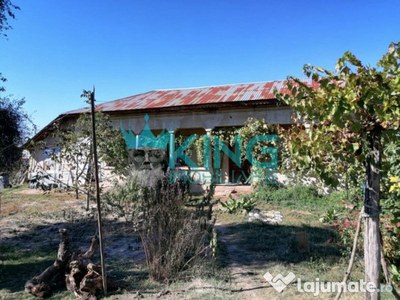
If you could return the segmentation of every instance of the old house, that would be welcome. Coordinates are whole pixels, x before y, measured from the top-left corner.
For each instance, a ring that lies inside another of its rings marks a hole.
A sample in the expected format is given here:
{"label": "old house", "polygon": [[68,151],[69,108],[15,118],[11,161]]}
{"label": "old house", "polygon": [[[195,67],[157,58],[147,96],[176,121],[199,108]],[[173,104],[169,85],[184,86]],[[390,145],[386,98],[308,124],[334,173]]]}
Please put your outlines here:
{"label": "old house", "polygon": [[[195,134],[200,136],[209,135],[216,129],[231,127],[241,127],[249,118],[264,119],[267,123],[276,124],[292,124],[291,117],[293,112],[290,107],[280,102],[275,98],[273,93],[275,89],[283,93],[286,89],[284,81],[274,81],[270,82],[263,82],[192,88],[161,90],[152,91],[96,105],[96,110],[109,114],[115,127],[120,127],[127,132],[132,131],[138,138],[146,124],[156,136],[164,129],[169,131],[172,135],[189,136]],[[68,182],[68,170],[62,170],[45,162],[49,157],[48,153],[61,150],[51,146],[52,142],[48,133],[54,122],[60,122],[66,126],[75,120],[80,114],[89,112],[89,108],[81,108],[63,113],[38,133],[33,139],[34,141],[45,140],[47,145],[47,149],[35,152],[32,156],[33,163],[54,175],[58,172],[63,173],[64,181]],[[236,166],[228,156],[224,154],[218,175],[219,180],[224,183],[237,183],[234,173]],[[212,164],[205,168],[204,164],[189,168],[199,174],[205,174],[213,168]],[[180,165],[179,163],[173,167],[182,171],[190,166]],[[196,156],[193,160],[196,164]],[[144,118],[148,114],[148,119]],[[307,82],[311,85],[311,81]]]}

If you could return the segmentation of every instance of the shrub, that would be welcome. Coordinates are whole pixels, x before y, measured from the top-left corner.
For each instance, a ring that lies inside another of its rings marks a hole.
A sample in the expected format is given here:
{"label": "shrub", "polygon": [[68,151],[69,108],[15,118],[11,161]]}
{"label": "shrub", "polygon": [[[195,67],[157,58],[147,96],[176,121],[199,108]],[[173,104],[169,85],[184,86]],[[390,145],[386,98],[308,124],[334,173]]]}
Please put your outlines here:
{"label": "shrub", "polygon": [[206,195],[194,206],[190,208],[186,206],[190,201],[190,186],[180,182],[169,183],[168,176],[164,176],[163,172],[131,170],[124,182],[115,185],[113,189],[104,195],[105,203],[105,209],[110,213],[117,213],[118,217],[123,217],[129,222],[133,223],[134,229],[138,231],[146,257],[150,278],[157,281],[164,281],[169,282],[177,278],[182,271],[186,270],[196,262],[198,258],[205,258],[202,254],[211,252],[206,250],[210,248],[209,238],[212,234],[213,221],[211,221],[213,203],[212,199],[215,187],[211,186]]}
{"label": "shrub", "polygon": [[150,275],[153,280],[161,281],[162,280],[169,282],[177,278],[180,272],[184,270],[210,246],[207,245],[207,239],[211,224],[205,228],[202,218],[197,211],[185,209],[185,204],[189,199],[189,195],[186,190],[179,183],[169,183],[167,179],[159,183],[158,188],[145,188],[143,196],[143,204],[141,208],[141,217],[139,227],[139,232],[145,252]]}
{"label": "shrub", "polygon": [[115,212],[119,217],[123,217],[127,222],[133,222],[138,211],[137,207],[140,197],[140,192],[137,181],[133,178],[128,178],[124,185],[120,185],[116,184],[112,190],[103,195],[104,200],[105,199],[107,206],[105,209],[108,213]]}
{"label": "shrub", "polygon": [[244,212],[246,213],[254,209],[255,205],[257,201],[252,197],[248,195],[240,197],[240,198],[236,200],[230,194],[229,197],[231,201],[221,202],[222,210],[227,212],[231,214]]}
{"label": "shrub", "polygon": [[114,187],[109,192],[105,193],[103,197],[105,200],[105,212],[117,214],[118,217],[123,217],[128,222],[137,222],[138,215],[141,209],[144,190],[146,188],[155,187],[159,179],[163,177],[162,171],[157,173],[154,170],[151,174],[147,171],[130,170],[128,175],[121,184],[115,183]]}
{"label": "shrub", "polygon": [[[349,249],[349,253],[352,247],[357,225],[359,210],[356,212],[348,215],[344,215],[334,220],[332,227],[338,231],[339,239],[339,244]],[[358,253],[362,253],[363,249],[363,235],[361,231],[358,241],[357,248]]]}
{"label": "shrub", "polygon": [[[400,241],[399,236],[400,228],[400,224],[391,224],[392,217],[389,213],[381,217],[382,226],[381,230],[383,242],[383,250],[385,258],[391,266],[392,279],[393,283],[400,284],[400,277],[398,275],[396,266],[400,265]],[[356,212],[344,215],[335,220],[332,226],[338,231],[339,239],[339,244],[344,246],[347,250],[346,255],[351,251],[355,234],[359,212],[361,210],[356,210]],[[363,232],[361,231],[357,245],[357,253],[363,253],[364,245]]]}

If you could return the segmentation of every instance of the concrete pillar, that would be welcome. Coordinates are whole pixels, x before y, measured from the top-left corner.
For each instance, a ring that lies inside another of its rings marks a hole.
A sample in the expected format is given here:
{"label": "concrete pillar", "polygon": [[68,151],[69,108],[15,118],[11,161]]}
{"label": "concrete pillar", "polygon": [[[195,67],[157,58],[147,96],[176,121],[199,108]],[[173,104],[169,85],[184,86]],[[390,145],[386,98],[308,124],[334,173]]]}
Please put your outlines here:
{"label": "concrete pillar", "polygon": [[175,151],[175,130],[171,130],[170,133],[169,151],[169,165],[171,169],[175,169],[175,162],[173,154]]}
{"label": "concrete pillar", "polygon": [[[211,132],[213,128],[206,128],[205,131],[206,131],[206,135],[204,137],[204,159],[203,157],[204,163],[204,167],[207,169],[212,170],[212,149],[211,145],[212,143],[211,138],[212,140]],[[208,146],[208,150],[207,148]]]}

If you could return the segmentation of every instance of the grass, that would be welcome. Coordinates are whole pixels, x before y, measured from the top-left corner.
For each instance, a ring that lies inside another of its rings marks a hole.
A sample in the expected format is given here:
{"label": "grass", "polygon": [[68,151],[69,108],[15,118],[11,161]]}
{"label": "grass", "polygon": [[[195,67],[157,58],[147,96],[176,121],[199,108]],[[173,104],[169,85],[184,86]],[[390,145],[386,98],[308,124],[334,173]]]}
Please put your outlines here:
{"label": "grass", "polygon": [[[290,284],[280,295],[263,279],[263,274],[267,271],[274,275],[292,272],[303,281],[340,281],[347,267],[348,257],[342,255],[347,250],[331,240],[338,238],[331,225],[322,223],[318,220],[328,209],[333,208],[342,213],[348,213],[341,202],[344,196],[339,194],[322,197],[312,191],[299,190],[293,191],[283,190],[274,194],[270,191],[259,191],[256,208],[263,210],[279,210],[283,216],[283,222],[278,224],[268,224],[256,221],[249,223],[245,215],[217,212],[218,248],[218,257],[181,274],[180,279],[168,284],[148,280],[148,272],[138,238],[129,224],[114,221],[113,217],[104,219],[106,256],[108,278],[121,286],[118,291],[111,291],[105,299],[131,299],[137,290],[147,299],[194,299],[316,299],[311,293],[298,293],[296,284]],[[22,289],[27,280],[40,273],[55,261],[59,240],[58,228],[66,227],[72,238],[72,251],[80,248],[84,250],[89,246],[91,237],[96,233],[96,222],[92,211],[85,212],[85,199],[74,200],[72,196],[56,193],[26,193],[24,186],[2,191],[0,222],[1,235],[0,299],[34,299]],[[350,280],[358,280],[363,278],[363,266],[362,257],[358,257]],[[74,295],[67,291],[58,291],[49,299],[75,299]],[[345,293],[341,299],[363,299],[363,294]],[[317,299],[330,299],[334,294],[320,294]],[[389,294],[384,293],[381,299],[394,299]],[[93,260],[99,262],[98,254]]]}
{"label": "grass", "polygon": [[[273,187],[267,186],[265,190],[258,190],[255,194],[248,196],[258,198],[256,208],[262,210],[279,210],[283,216],[283,222],[276,224],[268,224],[258,221],[246,222],[247,217],[240,214],[228,214],[220,212],[218,217],[220,229],[223,233],[222,242],[229,248],[231,268],[243,274],[251,274],[247,283],[253,291],[240,292],[244,299],[253,299],[265,297],[269,299],[315,299],[312,294],[300,294],[297,290],[297,285],[293,284],[286,288],[281,295],[266,287],[260,280],[265,272],[269,272],[274,275],[280,274],[285,275],[292,271],[302,282],[309,281],[314,282],[318,277],[321,282],[341,281],[348,264],[348,250],[338,244],[337,232],[333,229],[331,224],[324,224],[319,221],[320,217],[329,209],[333,208],[340,213],[349,214],[349,210],[344,206],[343,201],[348,201],[346,193],[338,192],[325,196],[318,195],[315,189],[307,187],[284,188],[277,190]],[[363,258],[358,256],[350,278],[351,281],[358,281],[364,278]],[[341,299],[363,299],[364,295],[360,293],[348,293],[343,295]],[[329,299],[335,296],[335,293],[319,294],[318,299]],[[383,293],[381,299],[395,299],[391,294]],[[237,284],[246,286],[246,282],[245,283],[240,277],[233,281]],[[257,288],[259,292],[254,292]]]}

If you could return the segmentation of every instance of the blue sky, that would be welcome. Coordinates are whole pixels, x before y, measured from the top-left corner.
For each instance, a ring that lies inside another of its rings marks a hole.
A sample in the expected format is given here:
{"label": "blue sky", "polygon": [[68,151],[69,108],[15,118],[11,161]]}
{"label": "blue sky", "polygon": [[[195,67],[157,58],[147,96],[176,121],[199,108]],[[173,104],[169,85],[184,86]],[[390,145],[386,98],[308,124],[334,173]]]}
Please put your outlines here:
{"label": "blue sky", "polygon": [[83,1],[79,0],[11,0],[22,9],[16,12],[17,20],[9,21],[15,30],[8,32],[9,39],[0,38],[0,72],[9,80],[5,85],[8,94],[13,94],[15,98],[26,98],[26,109],[40,129],[63,112],[86,106],[80,96],[83,89],[91,89],[95,84],[97,102],[105,102],[152,90],[217,85],[285,79],[287,75],[302,77],[302,66],[307,63],[333,69],[336,61],[344,52],[350,50],[366,64],[374,65],[386,51],[390,42],[400,40],[399,2],[395,0],[372,1],[346,0],[274,0],[200,0],[114,0]]}

